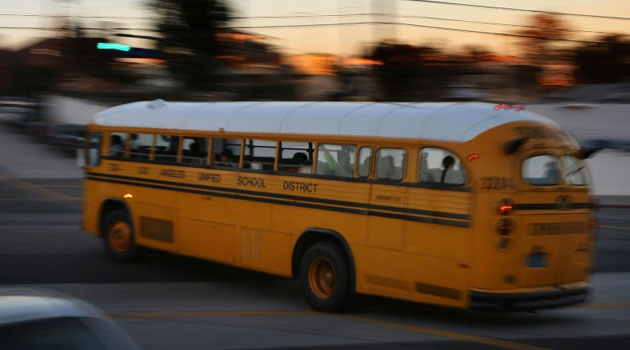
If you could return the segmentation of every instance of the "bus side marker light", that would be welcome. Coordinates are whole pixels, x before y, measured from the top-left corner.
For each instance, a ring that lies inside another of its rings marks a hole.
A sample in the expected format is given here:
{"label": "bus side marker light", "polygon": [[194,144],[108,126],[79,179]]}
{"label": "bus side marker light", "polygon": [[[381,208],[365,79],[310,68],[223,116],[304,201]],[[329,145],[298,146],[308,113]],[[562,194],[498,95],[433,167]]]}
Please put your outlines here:
{"label": "bus side marker light", "polygon": [[508,199],[502,199],[498,204],[498,211],[500,215],[506,215],[510,213],[513,209],[513,205],[511,201]]}
{"label": "bus side marker light", "polygon": [[479,158],[479,154],[478,153],[475,153],[471,154],[466,158],[470,161],[474,160]]}
{"label": "bus side marker light", "polygon": [[132,199],[133,197],[133,195],[129,193],[125,194],[123,197],[126,199]]}

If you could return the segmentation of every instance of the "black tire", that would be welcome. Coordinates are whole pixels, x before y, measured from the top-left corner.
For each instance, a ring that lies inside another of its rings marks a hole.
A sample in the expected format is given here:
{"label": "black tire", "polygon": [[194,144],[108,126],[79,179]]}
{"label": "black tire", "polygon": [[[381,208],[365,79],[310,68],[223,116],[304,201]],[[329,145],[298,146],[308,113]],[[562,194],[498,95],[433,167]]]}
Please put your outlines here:
{"label": "black tire", "polygon": [[138,253],[138,249],[135,243],[135,239],[133,230],[133,226],[130,218],[126,211],[122,209],[118,209],[108,213],[103,220],[102,233],[105,248],[109,256],[117,260],[126,262],[131,261],[137,257]]}
{"label": "black tire", "polygon": [[[298,279],[299,285],[306,300],[313,309],[326,312],[337,312],[346,310],[350,304],[349,285],[349,269],[345,258],[339,247],[335,244],[331,242],[318,242],[307,249],[301,261]],[[333,275],[331,284],[329,273]],[[320,278],[313,278],[318,275]]]}

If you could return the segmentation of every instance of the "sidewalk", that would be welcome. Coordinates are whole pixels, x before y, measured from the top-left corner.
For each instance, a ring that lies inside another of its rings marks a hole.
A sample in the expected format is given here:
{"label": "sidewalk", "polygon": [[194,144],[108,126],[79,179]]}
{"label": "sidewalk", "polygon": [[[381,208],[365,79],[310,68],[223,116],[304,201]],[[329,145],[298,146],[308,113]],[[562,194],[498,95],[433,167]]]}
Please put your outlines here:
{"label": "sidewalk", "polygon": [[8,176],[25,179],[42,178],[83,178],[83,169],[77,167],[75,158],[65,156],[51,148],[47,145],[38,143],[25,134],[15,132],[6,125],[0,125],[0,172]]}

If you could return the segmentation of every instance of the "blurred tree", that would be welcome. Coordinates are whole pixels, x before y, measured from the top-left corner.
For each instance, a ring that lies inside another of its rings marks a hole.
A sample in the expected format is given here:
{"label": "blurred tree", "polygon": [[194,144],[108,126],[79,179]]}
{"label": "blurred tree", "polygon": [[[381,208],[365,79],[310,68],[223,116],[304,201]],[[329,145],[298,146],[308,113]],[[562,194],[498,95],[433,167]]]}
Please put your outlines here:
{"label": "blurred tree", "polygon": [[575,49],[573,56],[573,61],[576,67],[574,74],[574,78],[577,83],[585,84],[602,83],[610,83],[621,82],[630,78],[630,40],[626,39],[621,35],[608,35],[596,40],[602,42],[601,44],[588,44]]}
{"label": "blurred tree", "polygon": [[543,13],[532,15],[528,20],[528,25],[532,27],[524,30],[517,31],[516,34],[525,36],[521,41],[523,46],[524,54],[524,58],[531,64],[541,66],[550,61],[554,55],[554,46],[559,40],[567,37],[567,25],[559,15]]}
{"label": "blurred tree", "polygon": [[384,98],[391,101],[414,100],[429,100],[441,98],[441,89],[447,80],[452,65],[443,53],[435,48],[402,44],[393,44],[381,41],[366,57],[382,63],[383,64],[375,66],[376,77],[383,92]]}
{"label": "blurred tree", "polygon": [[13,73],[15,83],[11,92],[17,95],[38,98],[43,93],[53,91],[59,79],[60,72],[59,71],[49,67],[39,66],[18,66]]}
{"label": "blurred tree", "polygon": [[217,35],[230,19],[230,10],[224,1],[220,0],[149,0],[150,5],[158,15],[157,28],[165,40],[159,41],[159,46],[167,55],[167,62],[169,69],[176,78],[181,80],[190,88],[197,90],[205,90],[212,87],[214,82],[218,78],[217,71],[219,64],[215,57],[221,54],[221,45],[217,39]]}

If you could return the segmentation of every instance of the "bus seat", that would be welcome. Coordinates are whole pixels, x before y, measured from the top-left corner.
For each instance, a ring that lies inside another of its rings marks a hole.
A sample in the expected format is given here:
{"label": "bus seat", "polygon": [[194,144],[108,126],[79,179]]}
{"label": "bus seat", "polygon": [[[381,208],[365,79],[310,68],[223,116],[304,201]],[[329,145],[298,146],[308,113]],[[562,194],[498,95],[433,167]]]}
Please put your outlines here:
{"label": "bus seat", "polygon": [[384,179],[390,179],[395,178],[394,173],[393,156],[385,156],[377,161],[377,165],[376,174],[377,178]]}
{"label": "bus seat", "polygon": [[442,170],[441,168],[429,168],[427,169],[421,173],[421,181],[425,182],[434,183],[440,183],[441,178]]}
{"label": "bus seat", "polygon": [[372,157],[370,156],[368,156],[359,166],[359,174],[364,174],[367,176],[369,176],[371,161]]}
{"label": "bus seat", "polygon": [[322,175],[330,175],[331,173],[329,166],[324,162],[320,161],[318,161],[317,164],[316,173]]}

